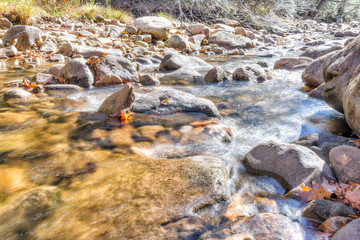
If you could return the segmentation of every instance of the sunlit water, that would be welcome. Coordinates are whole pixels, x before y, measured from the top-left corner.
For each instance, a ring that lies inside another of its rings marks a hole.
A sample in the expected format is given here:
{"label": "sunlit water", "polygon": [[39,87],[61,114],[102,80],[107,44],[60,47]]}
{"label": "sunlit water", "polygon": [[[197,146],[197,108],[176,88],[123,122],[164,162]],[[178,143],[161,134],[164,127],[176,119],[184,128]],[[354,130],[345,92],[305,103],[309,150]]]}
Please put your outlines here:
{"label": "sunlit water", "polygon": [[[230,173],[229,185],[232,194],[238,193],[256,195],[261,189],[278,196],[286,191],[273,179],[266,177],[252,176],[246,173],[239,161],[250,149],[260,143],[272,140],[283,142],[291,142],[302,136],[316,132],[340,133],[337,127],[345,123],[341,116],[320,100],[310,98],[302,90],[301,71],[272,70],[274,61],[282,55],[290,56],[298,54],[287,49],[275,48],[276,57],[270,58],[215,57],[215,56],[204,57],[210,64],[222,66],[226,70],[232,72],[240,65],[265,60],[269,62],[272,79],[262,83],[244,82],[225,82],[217,84],[203,84],[189,80],[182,84],[172,83],[172,87],[214,101],[222,116],[222,122],[231,127],[234,134],[231,144],[211,140],[207,142],[181,141],[186,134],[182,129],[197,116],[181,119],[171,118],[159,121],[146,132],[142,128],[145,120],[134,118],[134,124],[122,126],[118,123],[102,123],[103,116],[95,113],[103,100],[121,87],[88,90],[70,95],[66,98],[39,99],[28,103],[1,103],[0,117],[1,121],[0,156],[2,181],[10,181],[10,187],[1,187],[0,198],[6,205],[11,193],[38,186],[58,186],[62,192],[62,202],[54,206],[54,214],[47,219],[36,221],[36,228],[32,229],[33,220],[26,220],[24,226],[19,229],[12,229],[13,223],[2,223],[4,235],[11,239],[14,231],[21,235],[38,238],[49,238],[63,234],[65,239],[72,234],[62,233],[63,229],[77,229],[79,239],[94,238],[103,234],[109,238],[128,238],[127,231],[137,232],[137,229],[120,228],[114,230],[115,226],[130,224],[144,218],[156,219],[156,216],[141,216],[141,212],[147,203],[152,210],[152,201],[146,202],[149,192],[139,188],[147,175],[149,165],[130,151],[130,147],[137,146],[141,149],[147,149],[152,156],[169,156],[170,152],[182,151],[220,157],[225,163]],[[306,222],[301,217],[302,204],[294,200],[275,199],[278,204],[280,213],[292,220],[306,226]],[[1,69],[0,82],[33,75],[33,70],[7,70]],[[200,222],[209,225],[208,230],[213,231],[219,223],[212,225],[206,217],[198,215]],[[220,217],[223,210],[216,209],[207,214],[212,218]],[[145,66],[141,71],[148,72],[155,66]],[[192,232],[205,232],[196,228],[188,231],[193,238]],[[19,177],[14,185],[11,174]],[[115,199],[106,199],[107,193]],[[255,213],[259,211],[255,207],[250,212]],[[205,69],[199,69],[199,73],[205,73]],[[153,134],[152,130],[163,134]],[[165,73],[157,72],[160,76]]]}

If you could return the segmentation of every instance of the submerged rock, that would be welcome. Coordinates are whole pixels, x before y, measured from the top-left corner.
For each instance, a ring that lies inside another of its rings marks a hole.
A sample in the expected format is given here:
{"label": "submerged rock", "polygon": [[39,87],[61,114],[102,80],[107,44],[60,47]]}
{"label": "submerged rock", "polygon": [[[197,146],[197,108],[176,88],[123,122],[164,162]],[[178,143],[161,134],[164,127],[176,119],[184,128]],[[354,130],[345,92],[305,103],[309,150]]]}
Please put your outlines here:
{"label": "submerged rock", "polygon": [[272,240],[277,239],[298,240],[303,239],[304,234],[299,226],[285,217],[284,216],[267,213],[260,213],[243,218],[234,224],[233,224],[231,228],[231,232],[235,234],[248,234],[253,237],[254,240]]}
{"label": "submerged rock", "polygon": [[6,47],[13,45],[17,40],[15,47],[19,50],[22,51],[29,49],[33,46],[37,45],[39,46],[41,42],[41,39],[42,33],[40,29],[36,27],[30,26],[20,25],[16,25],[6,32],[2,40],[3,40],[3,46]]}
{"label": "submerged rock", "polygon": [[[157,239],[168,238],[175,239],[180,236],[179,229],[183,229],[185,219],[191,219],[207,209],[212,208],[219,203],[229,200],[229,190],[227,186],[227,171],[224,162],[216,158],[199,156],[179,159],[159,159],[143,158],[139,156],[129,156],[97,170],[93,173],[91,178],[84,179],[79,186],[80,190],[75,192],[77,198],[70,198],[44,223],[37,226],[33,231],[36,238],[52,239],[61,236],[65,239],[76,239],[80,238],[97,239],[107,236],[119,236],[123,239]],[[198,228],[204,229],[200,220],[197,225],[191,220],[187,226],[187,230],[191,233],[197,232]],[[214,216],[210,217],[211,221],[216,222]],[[96,201],[89,201],[89,199],[96,199]],[[48,232],[50,226],[52,230]]]}
{"label": "submerged rock", "polygon": [[7,90],[4,94],[4,98],[7,99],[11,99],[15,98],[22,99],[28,99],[29,95],[30,97],[31,95],[32,94],[24,90],[19,88],[20,89],[13,89]]}
{"label": "submerged rock", "polygon": [[300,185],[308,185],[312,179],[321,180],[323,176],[329,179],[335,179],[331,169],[325,162],[312,151],[305,147],[293,144],[279,143],[272,141],[254,147],[242,160],[247,170],[256,174],[267,175],[274,178],[282,184],[287,191],[295,188]]}
{"label": "submerged rock", "polygon": [[56,187],[50,186],[52,187],[41,187],[25,191],[12,197],[3,204],[0,208],[0,233],[3,238],[8,239],[14,239],[20,232],[23,236],[30,233],[40,221],[48,217],[52,211],[52,208],[61,202],[61,197],[59,189]]}
{"label": "submerged rock", "polygon": [[220,118],[220,115],[214,104],[209,100],[201,98],[198,98],[188,93],[169,88],[163,87],[154,88],[150,92],[144,93],[135,92],[133,87],[127,84],[124,88],[116,92],[105,100],[102,104],[99,109],[100,112],[110,115],[114,115],[119,114],[121,110],[129,109],[133,112],[138,113],[160,115],[168,115],[180,112],[187,113],[202,113],[211,117]]}

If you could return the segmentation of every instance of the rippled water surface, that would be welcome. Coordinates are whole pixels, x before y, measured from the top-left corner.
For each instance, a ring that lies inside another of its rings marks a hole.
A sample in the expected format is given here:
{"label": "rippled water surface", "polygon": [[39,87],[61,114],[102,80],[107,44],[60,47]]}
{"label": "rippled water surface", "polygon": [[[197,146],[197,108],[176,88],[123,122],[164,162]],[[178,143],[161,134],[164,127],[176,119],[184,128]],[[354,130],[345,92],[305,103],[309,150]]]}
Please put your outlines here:
{"label": "rippled water surface", "polygon": [[[91,239],[95,236],[102,239],[115,238],[119,239],[143,236],[135,226],[142,225],[141,231],[146,231],[145,225],[157,224],[163,218],[169,217],[169,223],[160,227],[159,232],[168,232],[170,239],[176,235],[197,238],[199,232],[214,231],[223,212],[222,207],[199,213],[194,219],[178,219],[176,215],[183,203],[170,194],[182,186],[175,187],[162,164],[152,157],[177,157],[180,152],[185,156],[196,155],[216,156],[224,160],[230,173],[229,186],[232,192],[255,194],[264,190],[273,194],[284,194],[284,189],[274,180],[267,177],[251,176],[244,171],[239,161],[253,146],[269,140],[291,142],[304,135],[315,132],[328,132],[342,134],[347,131],[342,117],[320,100],[309,98],[306,92],[302,91],[301,71],[270,70],[273,79],[262,83],[244,82],[227,82],[216,84],[204,84],[187,79],[181,84],[175,81],[168,83],[172,87],[213,101],[222,115],[222,121],[232,129],[234,138],[230,144],[212,138],[207,139],[189,130],[189,122],[200,119],[198,115],[184,115],[158,119],[149,119],[145,116],[135,115],[132,123],[124,125],[116,121],[104,121],[104,116],[95,112],[104,99],[121,87],[88,90],[61,98],[40,98],[25,102],[0,102],[0,182],[9,183],[0,185],[0,200],[5,207],[5,214],[15,214],[9,223],[0,222],[2,235],[12,239],[13,233],[30,238],[53,239],[62,235],[64,240],[75,236],[70,233],[76,229],[78,239]],[[25,213],[17,214],[11,203],[17,192],[25,192],[37,186],[57,186],[61,191],[61,201],[57,200],[55,192],[51,203],[52,214],[48,216],[29,217]],[[268,61],[271,69],[278,56],[296,54],[283,49],[276,49],[280,54],[273,58],[251,57],[247,58],[206,56],[205,60],[214,65],[218,65],[231,72],[243,63],[252,63],[262,60]],[[34,69],[14,69],[10,63],[1,62],[0,83],[32,75],[47,65]],[[295,200],[276,199],[280,213],[305,225],[300,216],[303,205]],[[173,231],[172,222],[181,223],[182,232]],[[168,199],[159,207],[158,199]],[[259,211],[254,205],[249,212],[254,213]],[[144,158],[134,154],[134,150],[143,154]],[[208,228],[197,228],[199,224]],[[151,67],[142,69],[149,72]],[[199,68],[200,74],[206,71]],[[174,179],[182,177],[175,174]],[[165,73],[158,72],[159,77]]]}

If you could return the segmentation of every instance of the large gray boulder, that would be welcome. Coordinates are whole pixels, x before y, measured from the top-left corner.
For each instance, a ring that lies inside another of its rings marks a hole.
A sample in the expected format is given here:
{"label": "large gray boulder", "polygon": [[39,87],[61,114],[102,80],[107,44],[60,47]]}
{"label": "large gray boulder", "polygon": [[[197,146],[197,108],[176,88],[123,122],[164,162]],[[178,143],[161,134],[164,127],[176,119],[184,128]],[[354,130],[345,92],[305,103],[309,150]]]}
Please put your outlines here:
{"label": "large gray boulder", "polygon": [[325,66],[331,58],[336,52],[332,52],[320,57],[309,64],[302,74],[302,80],[304,84],[310,86],[314,87],[318,87],[319,86],[325,82],[324,77],[324,73],[323,71]]}
{"label": "large gray boulder", "polygon": [[325,86],[323,96],[324,100],[332,107],[336,110],[345,114],[345,118],[349,126],[358,134],[360,134],[360,91],[357,90],[360,88],[360,68],[358,67],[360,64],[360,37],[357,37],[349,43],[342,50],[338,51],[332,56],[324,67]]}
{"label": "large gray boulder", "polygon": [[154,88],[151,92],[143,93],[135,92],[134,88],[127,84],[124,88],[116,92],[107,98],[102,104],[99,109],[100,112],[110,115],[116,115],[122,110],[128,109],[135,113],[158,115],[162,116],[181,112],[186,113],[202,113],[210,117],[220,118],[220,115],[214,104],[209,100],[201,98],[198,98],[188,93],[169,88],[163,87]]}
{"label": "large gray boulder", "polygon": [[252,46],[252,42],[249,38],[238,35],[225,31],[218,31],[210,36],[209,41],[209,43],[217,44],[218,46],[223,47],[228,50],[234,49],[237,48],[249,48]]}
{"label": "large gray boulder", "polygon": [[127,59],[123,57],[110,55],[107,55],[98,62],[93,65],[90,65],[95,74],[96,78],[96,81],[98,81],[104,76],[108,74],[111,74],[116,75],[122,79],[123,81],[130,82],[137,82],[139,81],[138,76],[138,74],[134,64]]}
{"label": "large gray boulder", "polygon": [[329,179],[335,179],[331,169],[325,162],[312,151],[305,147],[293,144],[278,143],[273,141],[268,142],[254,147],[242,160],[247,170],[254,173],[262,175],[267,175],[274,178],[281,183],[284,187],[288,191],[297,187],[301,184],[304,185],[309,185],[310,180],[315,179],[320,180],[323,176]]}
{"label": "large gray boulder", "polygon": [[200,68],[211,68],[211,65],[207,63],[203,60],[199,58],[192,56],[187,56],[174,53],[173,54],[169,54],[164,57],[160,64],[160,69],[165,70],[177,70],[181,68],[181,67]]}
{"label": "large gray boulder", "polygon": [[172,27],[172,23],[168,20],[165,18],[161,17],[149,16],[144,16],[146,17],[137,18],[131,25],[135,27],[142,32],[146,34],[150,34],[154,37],[159,40],[167,40],[169,32]]}
{"label": "large gray boulder", "polygon": [[34,46],[39,46],[41,42],[42,32],[39,28],[31,26],[19,25],[15,25],[17,26],[14,26],[6,32],[2,40],[3,40],[3,47],[7,47],[12,45],[17,41],[15,46],[18,50],[23,51],[29,49]]}
{"label": "large gray boulder", "polygon": [[342,49],[342,46],[338,45],[321,45],[317,46],[311,47],[310,48],[300,55],[300,57],[306,57],[314,59],[316,59],[331,52]]}
{"label": "large gray boulder", "polygon": [[59,82],[61,83],[65,83],[72,84],[87,88],[93,85],[94,83],[94,78],[93,74],[84,59],[73,59],[63,66],[58,77]]}
{"label": "large gray boulder", "polygon": [[360,183],[360,149],[356,147],[349,146],[343,145],[344,146],[339,146],[332,149],[331,150],[329,155],[330,159],[331,165],[334,170],[338,180],[345,182],[351,181],[356,183]]}
{"label": "large gray boulder", "polygon": [[332,240],[358,240],[360,235],[360,219],[356,219],[351,222],[342,227],[342,228],[333,235]]}

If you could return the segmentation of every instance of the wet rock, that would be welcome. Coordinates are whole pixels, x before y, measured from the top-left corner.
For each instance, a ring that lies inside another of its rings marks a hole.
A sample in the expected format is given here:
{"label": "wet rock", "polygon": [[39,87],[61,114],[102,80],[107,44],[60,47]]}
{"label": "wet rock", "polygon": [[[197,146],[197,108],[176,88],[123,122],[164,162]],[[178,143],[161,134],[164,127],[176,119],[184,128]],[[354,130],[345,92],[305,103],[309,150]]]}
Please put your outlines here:
{"label": "wet rock", "polygon": [[183,81],[187,81],[202,82],[203,78],[203,76],[197,71],[193,68],[185,66],[186,67],[181,67],[181,68],[177,70],[159,77],[159,80],[163,82],[164,81],[175,81],[179,82]]}
{"label": "wet rock", "polygon": [[137,72],[136,68],[132,62],[125,58],[117,56],[108,55],[104,57],[95,65],[92,68],[95,73],[96,79],[96,81],[100,80],[104,75],[111,74],[116,75],[126,82],[137,82],[139,81]]}
{"label": "wet rock", "polygon": [[68,63],[64,65],[60,72],[58,79],[59,83],[65,83],[72,84],[87,88],[93,85],[94,81],[94,77],[90,69],[87,65],[85,60],[81,59],[73,59],[68,62]]}
{"label": "wet rock", "polygon": [[176,70],[181,68],[181,67],[202,68],[208,68],[212,66],[201,59],[196,57],[176,54],[175,53],[173,54],[169,54],[165,56],[160,65],[160,69],[165,70]]}
{"label": "wet rock", "polygon": [[236,48],[250,48],[252,44],[252,41],[248,38],[242,36],[236,35],[232,33],[224,31],[218,31],[210,36],[209,41],[209,43],[217,44],[218,46],[223,47],[228,50],[230,50]]}
{"label": "wet rock", "polygon": [[265,44],[270,44],[275,45],[276,43],[274,40],[269,37],[265,35],[261,35],[261,38]]}
{"label": "wet rock", "polygon": [[255,63],[264,68],[268,68],[269,67],[269,63],[267,61],[261,60]]}
{"label": "wet rock", "polygon": [[316,59],[331,52],[342,49],[342,46],[336,45],[318,45],[320,46],[311,47],[299,56],[302,57],[307,57],[312,59]]}
{"label": "wet rock", "polygon": [[42,73],[37,73],[33,78],[33,80],[39,85],[43,85],[41,86],[52,84],[57,84],[57,82],[55,78],[50,74]]}
{"label": "wet rock", "polygon": [[140,79],[140,83],[144,85],[160,85],[160,81],[155,77],[148,74],[143,74],[145,75],[141,75],[139,81]]}
{"label": "wet rock", "polygon": [[3,46],[6,47],[13,45],[17,40],[15,47],[19,50],[22,51],[29,49],[33,46],[37,45],[39,46],[41,42],[41,39],[42,33],[40,29],[32,26],[16,25],[6,32],[2,40],[3,40]]}
{"label": "wet rock", "polygon": [[14,25],[6,18],[0,18],[0,28],[5,28],[9,29]]}
{"label": "wet rock", "polygon": [[52,208],[61,202],[61,197],[60,192],[57,187],[40,187],[38,188],[34,188],[13,196],[2,205],[0,209],[0,233],[3,238],[8,239],[14,239],[20,233],[24,236],[31,231],[32,231],[36,224],[48,217],[52,211]]}
{"label": "wet rock", "polygon": [[56,46],[52,41],[48,41],[44,43],[43,43],[40,49],[40,52],[44,52],[48,54],[56,52]]}
{"label": "wet rock", "polygon": [[57,64],[53,65],[47,68],[40,73],[49,74],[55,77],[56,78],[58,77],[62,68],[65,64]]}
{"label": "wet rock", "polygon": [[168,20],[167,19],[162,17],[147,16],[145,17],[137,18],[131,25],[135,27],[142,32],[146,34],[150,34],[155,38],[159,40],[167,40],[169,32],[172,27],[172,23]]}
{"label": "wet rock", "polygon": [[317,87],[324,83],[325,83],[323,70],[325,66],[329,61],[334,54],[334,52],[333,52],[320,57],[309,64],[305,70],[302,74],[302,80],[304,84],[311,86]]}
{"label": "wet rock", "polygon": [[206,82],[212,83],[216,83],[224,81],[226,77],[225,72],[221,67],[216,67],[212,69],[205,75],[204,80]]}
{"label": "wet rock", "polygon": [[162,87],[155,88],[146,93],[139,93],[134,91],[133,87],[127,84],[124,88],[116,92],[105,100],[99,108],[99,112],[105,113],[109,115],[117,114],[122,110],[129,108],[132,112],[153,115],[168,115],[180,112],[187,113],[202,113],[210,117],[221,118],[214,104],[209,100],[201,98],[198,98],[190,94],[170,88]]}
{"label": "wet rock", "polygon": [[313,98],[322,99],[322,95],[325,87],[325,83],[322,84],[313,90],[309,93],[309,97]]}
{"label": "wet rock", "polygon": [[235,234],[248,234],[252,236],[256,240],[267,240],[280,239],[295,240],[300,239],[304,234],[297,225],[289,220],[283,216],[266,213],[260,213],[251,216],[245,217],[231,226],[231,232]]}
{"label": "wet rock", "polygon": [[96,82],[95,86],[98,87],[104,87],[118,85],[123,84],[123,80],[118,76],[113,74],[105,74],[100,80]]}
{"label": "wet rock", "polygon": [[251,64],[243,66],[242,66],[236,69],[233,74],[233,79],[236,80],[243,81],[247,81],[262,82],[266,80],[267,79],[265,70],[263,68],[256,64]]}
{"label": "wet rock", "polygon": [[325,221],[319,226],[318,227],[319,230],[325,232],[336,232],[349,222],[353,220],[352,218],[346,217],[337,216],[329,218]]}
{"label": "wet rock", "polygon": [[282,58],[276,61],[274,65],[274,69],[282,69],[293,70],[302,68],[306,68],[312,61],[312,59],[311,58],[303,57],[298,57],[300,58],[294,57],[289,57],[285,58]]}
{"label": "wet rock", "polygon": [[11,47],[0,48],[0,56],[5,56],[11,58],[11,57],[15,57],[17,55],[18,51],[16,47],[12,46],[9,46]]}
{"label": "wet rock", "polygon": [[329,218],[337,216],[340,216],[349,217],[349,215],[356,215],[355,211],[350,207],[346,205],[343,203],[337,202],[321,199],[318,199],[311,201],[302,212],[302,216],[310,219],[313,220],[313,221],[315,225],[319,225],[323,222]]}
{"label": "wet rock", "polygon": [[28,97],[32,94],[22,89],[11,89],[6,91],[5,91],[4,95],[3,95],[5,99],[11,99],[15,98],[22,99],[28,99]]}
{"label": "wet rock", "polygon": [[329,155],[332,168],[334,169],[337,179],[341,181],[347,183],[345,182],[351,181],[356,183],[360,183],[360,149],[350,146],[339,146],[332,149],[331,150]]}
{"label": "wet rock", "polygon": [[332,240],[345,240],[343,239],[350,240],[356,240],[359,238],[360,234],[360,219],[356,219],[351,222],[342,227],[342,228],[333,235]]}
{"label": "wet rock", "polygon": [[[38,225],[34,231],[35,238],[53,239],[60,235],[65,239],[75,239],[79,238],[98,239],[104,236],[119,236],[123,239],[161,239],[165,238],[176,239],[179,235],[179,230],[183,230],[185,225],[191,234],[203,230],[202,224],[194,226],[191,221],[185,222],[188,218],[192,219],[200,214],[206,214],[206,209],[210,209],[220,203],[229,199],[229,190],[227,186],[227,172],[225,164],[219,159],[201,156],[177,159],[154,159],[131,155],[108,166],[104,166],[93,173],[91,178],[87,178],[81,182],[81,193],[75,198],[69,198],[64,204],[65,208],[59,208],[44,224],[51,227],[52,231],[48,231],[45,225]],[[89,199],[96,199],[96,201],[89,201]]]}
{"label": "wet rock", "polygon": [[73,50],[74,48],[73,54],[79,54],[83,56],[85,58],[96,57],[100,58],[106,55],[122,56],[122,51],[118,49],[109,49],[98,47],[91,47],[87,46],[73,45]]}
{"label": "wet rock", "polygon": [[319,156],[326,161],[326,163],[330,165],[329,154],[331,149],[338,146],[345,145],[351,146],[355,146],[355,144],[350,141],[355,139],[353,139],[335,135],[327,133],[313,133],[308,135],[304,136],[293,142],[292,143],[301,145],[309,148],[312,150]]}
{"label": "wet rock", "polygon": [[118,114],[123,110],[129,109],[135,100],[135,96],[134,89],[132,85],[126,84],[122,89],[116,92],[107,98],[103,102],[98,110],[99,112],[104,113],[108,115],[114,115]]}
{"label": "wet rock", "polygon": [[313,40],[315,41],[310,41],[305,43],[305,46],[312,46],[310,47],[322,45],[326,43],[325,41],[321,40]]}
{"label": "wet rock", "polygon": [[336,110],[345,114],[345,118],[349,126],[358,134],[360,134],[360,122],[358,121],[360,114],[360,108],[358,105],[358,101],[360,94],[358,90],[360,82],[359,67],[360,61],[358,53],[360,49],[359,46],[360,38],[358,37],[352,41],[343,49],[334,54],[324,68],[325,86],[323,97],[327,104],[328,104]]}
{"label": "wet rock", "polygon": [[328,179],[335,179],[335,178],[329,166],[311,150],[305,147],[293,144],[287,144],[271,141],[254,147],[242,160],[247,170],[256,174],[267,175],[274,178],[282,184],[287,191],[297,187],[301,184],[304,185],[308,185],[311,179],[320,179],[324,176]]}
{"label": "wet rock", "polygon": [[45,91],[49,93],[53,93],[56,94],[60,92],[61,93],[69,94],[70,93],[79,92],[83,90],[83,88],[77,85],[69,84],[53,84],[55,85],[50,84],[44,86]]}
{"label": "wet rock", "polygon": [[31,93],[35,94],[44,93],[44,87],[40,85],[38,85],[32,89],[31,92]]}
{"label": "wet rock", "polygon": [[189,44],[187,40],[183,37],[177,34],[176,34],[172,36],[165,42],[165,46],[168,47],[169,47],[182,50],[182,49],[189,48]]}
{"label": "wet rock", "polygon": [[188,30],[192,35],[203,34],[204,34],[206,26],[207,25],[205,25],[201,23],[194,23],[190,24],[187,28],[187,32]]}

